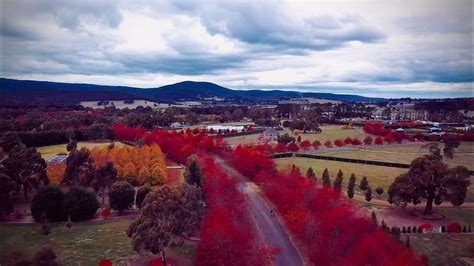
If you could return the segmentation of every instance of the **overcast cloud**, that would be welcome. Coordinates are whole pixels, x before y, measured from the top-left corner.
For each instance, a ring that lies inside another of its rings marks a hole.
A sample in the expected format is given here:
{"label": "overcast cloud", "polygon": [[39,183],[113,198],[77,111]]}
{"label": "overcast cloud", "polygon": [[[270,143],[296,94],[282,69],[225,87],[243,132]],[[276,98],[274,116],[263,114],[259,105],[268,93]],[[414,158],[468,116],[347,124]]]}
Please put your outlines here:
{"label": "overcast cloud", "polygon": [[474,97],[473,80],[473,1],[358,1],[352,4],[345,1],[247,1],[141,1],[1,0],[1,76],[11,78],[135,86],[145,88],[156,87],[185,80],[209,81],[235,89],[276,89],[348,93],[370,96],[401,97]]}

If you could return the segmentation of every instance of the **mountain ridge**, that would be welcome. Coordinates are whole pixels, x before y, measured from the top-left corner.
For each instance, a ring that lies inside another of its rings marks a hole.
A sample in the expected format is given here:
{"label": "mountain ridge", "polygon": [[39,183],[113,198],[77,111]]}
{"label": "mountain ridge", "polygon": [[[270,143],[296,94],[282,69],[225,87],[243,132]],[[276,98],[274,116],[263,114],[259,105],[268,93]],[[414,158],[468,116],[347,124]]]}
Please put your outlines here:
{"label": "mountain ridge", "polygon": [[374,98],[348,94],[341,94],[309,92],[303,92],[279,90],[240,90],[230,89],[211,82],[199,81],[185,81],[153,88],[139,88],[127,86],[121,86],[101,85],[81,83],[70,83],[0,78],[0,104],[20,104],[26,102],[32,103],[32,97],[36,103],[76,104],[82,101],[90,101],[139,99],[163,102],[173,102],[183,100],[199,100],[216,97],[223,98],[227,101],[246,102],[256,102],[258,101],[269,102],[293,98],[310,97],[329,100],[333,100],[351,102],[374,102],[382,100],[384,98]]}

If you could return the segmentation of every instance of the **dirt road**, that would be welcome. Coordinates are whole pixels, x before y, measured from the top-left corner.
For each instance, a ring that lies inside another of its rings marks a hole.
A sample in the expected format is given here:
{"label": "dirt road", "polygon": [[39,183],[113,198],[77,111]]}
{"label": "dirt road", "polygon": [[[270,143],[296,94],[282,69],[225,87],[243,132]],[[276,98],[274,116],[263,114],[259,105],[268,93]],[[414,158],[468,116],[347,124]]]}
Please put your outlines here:
{"label": "dirt road", "polygon": [[277,256],[276,265],[287,266],[291,266],[304,265],[304,261],[297,249],[291,240],[285,227],[280,222],[277,216],[278,214],[271,212],[272,208],[270,204],[260,195],[258,187],[253,182],[249,182],[234,169],[225,162],[221,160],[216,160],[227,172],[230,175],[241,180],[239,187],[246,197],[247,197],[250,208],[249,209],[249,213],[255,225],[257,231],[268,247],[278,248],[280,252]]}

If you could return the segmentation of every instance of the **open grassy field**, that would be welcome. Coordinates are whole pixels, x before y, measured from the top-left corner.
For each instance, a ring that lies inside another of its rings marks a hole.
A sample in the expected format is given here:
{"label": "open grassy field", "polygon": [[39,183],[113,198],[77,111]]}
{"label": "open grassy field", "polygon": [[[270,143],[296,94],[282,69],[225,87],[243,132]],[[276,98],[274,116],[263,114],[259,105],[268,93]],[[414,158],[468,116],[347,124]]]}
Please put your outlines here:
{"label": "open grassy field", "polygon": [[[357,178],[356,184],[359,184],[362,176],[366,176],[371,187],[375,189],[376,187],[380,186],[384,189],[385,193],[395,177],[406,172],[407,169],[388,167],[341,162],[320,160],[304,158],[290,157],[288,158],[275,159],[275,161],[279,170],[283,170],[289,168],[294,164],[295,166],[299,167],[303,175],[304,175],[309,167],[312,167],[319,179],[322,175],[322,173],[327,167],[332,181],[335,178],[340,168],[344,175],[343,187],[346,187],[350,176],[353,172]],[[466,199],[466,201],[474,201],[474,176],[471,176],[471,184],[468,188]],[[340,157],[347,157],[344,155],[340,155]],[[357,188],[355,193],[358,193]]]}
{"label": "open grassy field", "polygon": [[[425,144],[419,143],[411,143],[407,144],[375,145],[355,147],[347,146],[355,149],[347,150],[336,150],[333,152],[325,152],[324,155],[338,157],[372,160],[409,164],[414,159],[429,153],[428,149],[421,147]],[[452,166],[462,165],[474,171],[474,167],[471,163],[474,162],[474,144],[469,142],[463,142],[456,151],[453,159],[445,158],[446,163]]]}
{"label": "open grassy field", "polygon": [[300,168],[303,175],[304,175],[309,167],[312,167],[315,172],[317,177],[320,178],[325,168],[329,169],[328,170],[332,181],[335,178],[340,168],[344,175],[344,187],[346,187],[349,181],[349,177],[353,172],[357,178],[356,184],[358,185],[363,176],[366,176],[369,182],[369,185],[374,188],[380,185],[386,191],[394,178],[406,171],[406,169],[368,165],[330,161],[319,160],[304,158],[289,157],[291,158],[274,159],[279,170],[283,170],[294,165]]}
{"label": "open grassy field", "polygon": [[[430,265],[434,266],[455,265],[473,265],[474,261],[474,250],[471,249],[474,245],[474,237],[470,234],[410,234],[410,242],[412,247],[418,252],[427,256]],[[405,239],[404,235],[401,239]]]}
{"label": "open grassy field", "polygon": [[230,137],[224,138],[224,141],[228,143],[231,146],[244,145],[257,144],[262,142],[261,138],[263,134],[261,133],[257,134],[253,134],[240,136]]}
{"label": "open grassy field", "polygon": [[[365,132],[361,128],[347,129],[343,129],[339,126],[334,126],[322,126],[320,127],[322,131],[320,134],[309,133],[305,134],[301,132],[296,132],[301,136],[302,140],[308,140],[312,142],[315,140],[319,140],[322,144],[327,140],[333,141],[337,139],[344,139],[348,137],[357,138],[362,141],[366,136]],[[295,135],[288,129],[284,129],[284,131],[280,134],[288,133],[291,135]]]}
{"label": "open grassy field", "polygon": [[[97,265],[100,260],[104,258],[113,260],[114,265],[120,262],[135,254],[131,245],[131,239],[127,237],[125,232],[132,219],[128,219],[101,222],[97,223],[90,223],[74,224],[72,228],[68,229],[62,224],[54,225],[49,236],[43,236],[40,231],[40,225],[0,225],[0,259],[14,251],[22,251],[25,257],[30,257],[43,246],[49,246],[54,250],[59,259],[61,265]],[[177,256],[190,263],[194,260],[195,246],[185,245],[183,247],[171,249],[167,254]]]}
{"label": "open grassy field", "polygon": [[[59,153],[67,153],[66,146],[66,144],[59,144],[57,145],[45,146],[36,148],[37,150],[41,155],[43,159],[47,160],[51,158],[55,155]],[[107,147],[111,142],[100,143],[92,142],[78,142],[77,147],[79,149],[84,147],[90,149],[96,147]],[[117,146],[122,146],[126,144],[124,144],[119,142],[115,142],[116,147]]]}

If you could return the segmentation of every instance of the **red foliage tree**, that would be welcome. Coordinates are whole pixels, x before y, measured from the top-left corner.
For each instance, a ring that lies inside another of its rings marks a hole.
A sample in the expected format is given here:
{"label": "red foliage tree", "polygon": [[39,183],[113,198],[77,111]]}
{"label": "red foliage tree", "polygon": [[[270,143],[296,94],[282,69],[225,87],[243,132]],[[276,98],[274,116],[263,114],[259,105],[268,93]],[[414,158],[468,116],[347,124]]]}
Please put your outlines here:
{"label": "red foliage tree", "polygon": [[287,145],[287,150],[291,152],[297,152],[299,149],[298,145],[296,143],[292,142]]}
{"label": "red foliage tree", "polygon": [[333,146],[332,142],[329,140],[328,140],[323,144],[328,148],[332,148]]}
{"label": "red foliage tree", "polygon": [[320,141],[316,140],[312,143],[313,148],[316,149],[317,149],[322,145]]}
{"label": "red foliage tree", "polygon": [[355,138],[353,139],[351,144],[357,146],[361,145],[362,143],[359,139]]}
{"label": "red foliage tree", "polygon": [[334,145],[338,146],[336,147],[341,147],[345,145],[345,142],[339,139],[338,139],[334,141]]}
{"label": "red foliage tree", "polygon": [[394,134],[390,132],[386,134],[384,140],[386,142],[390,144],[394,142],[395,140]]}
{"label": "red foliage tree", "polygon": [[300,146],[300,148],[304,150],[308,150],[311,146],[311,142],[307,140],[305,140],[301,142],[299,146]]}
{"label": "red foliage tree", "polygon": [[345,137],[344,143],[347,144],[351,144],[352,142],[352,138],[348,137],[346,139]]}
{"label": "red foliage tree", "polygon": [[372,145],[373,141],[373,138],[369,136],[366,136],[364,139],[364,144],[367,145]]}
{"label": "red foliage tree", "polygon": [[278,143],[275,147],[275,152],[281,152],[279,153],[285,152],[287,151],[286,146],[284,143]]}
{"label": "red foliage tree", "polygon": [[378,145],[382,145],[384,144],[383,140],[381,136],[377,136],[375,139],[374,143]]}

